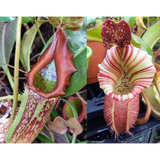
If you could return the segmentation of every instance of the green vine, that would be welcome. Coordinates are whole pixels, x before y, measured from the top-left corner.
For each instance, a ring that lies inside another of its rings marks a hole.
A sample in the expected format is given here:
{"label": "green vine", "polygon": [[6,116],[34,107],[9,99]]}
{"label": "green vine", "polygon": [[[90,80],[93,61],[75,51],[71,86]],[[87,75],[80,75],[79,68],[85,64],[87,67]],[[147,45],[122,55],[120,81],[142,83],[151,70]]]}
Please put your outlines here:
{"label": "green vine", "polygon": [[12,114],[11,114],[9,127],[10,127],[15,117],[16,110],[18,97],[18,90],[19,74],[19,62],[20,54],[21,38],[21,29],[22,17],[18,17],[17,26],[17,30],[16,45],[15,60],[16,64],[15,62],[14,78],[14,86],[13,99]]}
{"label": "green vine", "polygon": [[44,45],[45,47],[46,44],[41,33],[37,23],[36,17],[34,17],[35,24],[39,34]]}

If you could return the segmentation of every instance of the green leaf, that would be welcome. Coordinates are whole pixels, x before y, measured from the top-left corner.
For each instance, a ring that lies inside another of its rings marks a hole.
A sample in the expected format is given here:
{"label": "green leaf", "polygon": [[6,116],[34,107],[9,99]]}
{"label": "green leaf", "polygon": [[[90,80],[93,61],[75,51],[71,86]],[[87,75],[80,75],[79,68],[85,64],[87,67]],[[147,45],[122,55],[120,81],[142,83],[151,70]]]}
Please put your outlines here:
{"label": "green leaf", "polygon": [[[0,61],[7,64],[9,63],[10,58],[14,43],[15,43],[16,37],[16,31],[17,21],[15,20],[13,21],[12,21],[5,23],[0,23]],[[4,71],[6,70],[7,66],[2,64],[0,64]]]}
{"label": "green leaf", "polygon": [[71,95],[75,93],[85,86],[86,85],[87,77],[87,47],[85,46],[82,50],[74,55],[73,60],[74,64],[77,69],[77,73],[76,71],[71,77],[70,81],[70,85],[66,87],[65,95],[61,96],[62,97],[66,97]]}
{"label": "green leaf", "polygon": [[132,28],[135,22],[136,17],[121,17],[121,19],[125,20],[130,26]]}
{"label": "green leaf", "polygon": [[43,142],[50,143],[55,143],[53,141],[44,135],[40,133],[39,133],[37,137],[35,138],[37,138],[43,141]]}
{"label": "green leaf", "polygon": [[88,29],[87,32],[87,40],[94,41],[103,42],[101,36],[101,29],[103,22],[99,23],[95,28]]}
{"label": "green leaf", "polygon": [[57,117],[58,115],[59,117],[59,115],[55,108],[53,108],[51,112],[51,114],[50,114],[53,119]]}
{"label": "green leaf", "polygon": [[135,35],[132,34],[133,39],[137,42],[142,44],[142,46],[141,50],[143,50],[147,52],[148,54],[152,56],[152,62],[154,65],[154,59],[152,51],[149,45],[143,40],[139,37]]}
{"label": "green leaf", "polygon": [[15,17],[0,17],[0,22],[4,22],[11,21],[15,20]]}
{"label": "green leaf", "polygon": [[[28,30],[27,30],[23,36],[21,43],[21,49],[20,53],[21,51],[20,58],[21,62],[26,72],[29,72],[30,70],[30,53],[32,45],[36,35],[37,31],[36,25],[34,25]],[[41,27],[39,26],[43,23],[41,22],[37,22],[38,26]],[[40,20],[44,18],[38,17],[38,20]]]}
{"label": "green leaf", "polygon": [[153,47],[160,38],[160,22],[157,23],[153,25],[149,28],[148,29],[144,34],[142,37],[142,40],[144,40],[152,50],[153,48]]}
{"label": "green leaf", "polygon": [[137,42],[134,40],[133,36],[132,34],[131,40],[131,44],[134,46],[138,48],[141,48],[142,46],[142,44]]}
{"label": "green leaf", "polygon": [[70,81],[70,85],[66,87],[65,95],[61,96],[63,97],[66,97],[71,95],[75,93],[85,86],[86,84],[87,79],[86,75],[87,71],[87,54],[86,37],[86,18],[84,18],[84,22],[82,27],[81,30],[72,32],[66,30],[64,31],[66,35],[68,38],[68,43],[67,43],[70,50],[74,55],[73,57],[73,61],[75,66],[77,70],[71,77]]}
{"label": "green leaf", "polygon": [[34,22],[34,18],[32,17],[22,17],[22,23]]}
{"label": "green leaf", "polygon": [[68,40],[67,44],[70,51],[74,54],[78,52],[85,46],[86,46],[86,26],[87,20],[88,19],[84,18],[82,27],[79,31],[75,31],[65,30],[64,31],[68,39]]}
{"label": "green leaf", "polygon": [[[4,63],[8,64],[10,59],[11,53],[16,39],[16,35],[17,21],[15,20],[11,21],[10,21],[6,23],[2,22],[0,24],[0,61]],[[8,79],[12,88],[13,90],[14,88],[14,84],[9,70],[7,66],[3,64],[0,64],[0,65],[6,73]]]}

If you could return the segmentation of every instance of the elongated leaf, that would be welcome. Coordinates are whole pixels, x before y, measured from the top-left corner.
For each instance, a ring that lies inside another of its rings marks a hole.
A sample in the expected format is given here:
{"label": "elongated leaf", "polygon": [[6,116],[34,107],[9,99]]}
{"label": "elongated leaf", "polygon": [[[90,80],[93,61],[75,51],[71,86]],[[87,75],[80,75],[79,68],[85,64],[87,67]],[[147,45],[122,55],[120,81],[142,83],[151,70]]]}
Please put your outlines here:
{"label": "elongated leaf", "polygon": [[41,134],[38,134],[37,138],[47,143],[54,143],[54,142],[44,135],[40,133]]}
{"label": "elongated leaf", "polygon": [[71,77],[70,81],[70,85],[66,87],[65,95],[61,96],[64,97],[66,97],[71,95],[78,91],[86,85],[87,77],[87,55],[86,38],[86,18],[84,18],[84,20],[82,28],[78,31],[74,31],[74,32],[67,30],[63,31],[65,32],[67,37],[68,37],[68,43],[67,43],[70,50],[74,55],[73,57],[73,61],[75,66],[77,70]]}
{"label": "elongated leaf", "polygon": [[[133,34],[132,33],[132,37],[137,43],[141,43],[142,45],[141,46],[141,50],[145,51],[150,55],[152,56],[152,63],[154,63],[154,60],[153,53],[150,47],[144,40],[137,36]],[[133,45],[134,45],[134,44],[133,43]]]}
{"label": "elongated leaf", "polygon": [[[32,28],[31,28],[25,32],[25,34],[23,36],[21,43],[21,49],[20,53],[21,51],[20,58],[21,62],[25,70],[25,71],[29,72],[30,70],[30,53],[33,42],[36,35],[37,31],[36,25],[33,25]],[[37,23],[40,28],[41,23],[42,24],[41,22],[37,22]],[[39,16],[38,20],[44,19],[40,17]]]}
{"label": "elongated leaf", "polygon": [[32,17],[22,17],[22,23],[34,22],[34,18]]}
{"label": "elongated leaf", "polygon": [[133,37],[133,36],[132,34],[131,43],[132,45],[138,48],[142,48],[143,44],[142,46],[142,43],[137,42]]}
{"label": "elongated leaf", "polygon": [[87,32],[87,40],[96,41],[103,42],[101,36],[101,29],[103,22],[102,22],[95,27],[96,28],[88,29]]}
{"label": "elongated leaf", "polygon": [[[15,43],[16,35],[16,30],[17,22],[18,21],[14,20],[6,23],[1,22],[0,25],[0,61],[7,64],[9,63],[10,58],[14,43]],[[0,64],[4,71],[7,69],[6,65]]]}
{"label": "elongated leaf", "polygon": [[0,17],[0,22],[4,22],[11,21],[15,20],[15,17]]}
{"label": "elongated leaf", "polygon": [[85,16],[84,18],[82,28],[78,31],[64,30],[65,33],[68,39],[67,45],[68,45],[70,51],[74,54],[75,54],[81,50],[82,50],[85,45],[86,47],[86,36],[87,20]]}
{"label": "elongated leaf", "polygon": [[160,22],[157,23],[153,25],[149,28],[148,29],[144,34],[142,37],[142,40],[144,40],[152,50],[153,48],[153,47],[155,44],[160,38]]}
{"label": "elongated leaf", "polygon": [[58,115],[59,117],[59,115],[55,108],[53,108],[51,112],[51,114],[50,114],[53,119],[57,117]]}
{"label": "elongated leaf", "polygon": [[74,73],[71,77],[70,81],[70,85],[66,87],[65,95],[61,96],[62,97],[66,97],[71,95],[75,93],[81,89],[82,87],[86,85],[87,77],[87,58],[86,60],[87,56],[87,47],[84,47],[80,52],[76,53],[73,57],[73,61],[75,65],[76,69],[77,67],[77,72]]}

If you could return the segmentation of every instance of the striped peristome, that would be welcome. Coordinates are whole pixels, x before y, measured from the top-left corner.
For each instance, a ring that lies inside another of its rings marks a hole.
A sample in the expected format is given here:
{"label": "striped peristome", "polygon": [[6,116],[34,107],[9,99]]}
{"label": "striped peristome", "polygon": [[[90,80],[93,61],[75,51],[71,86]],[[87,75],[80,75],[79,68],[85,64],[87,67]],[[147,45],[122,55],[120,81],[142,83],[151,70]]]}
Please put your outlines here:
{"label": "striped peristome", "polygon": [[[107,50],[106,55],[104,59],[101,64],[98,65],[99,69],[98,80],[99,80],[100,88],[104,90],[105,94],[120,101],[125,101],[123,100],[131,99],[137,95],[141,93],[142,90],[149,87],[152,82],[156,70],[153,64],[152,63],[152,58],[147,52],[135,47],[131,45],[126,45],[122,48],[120,50],[119,46],[115,45],[109,50]],[[127,76],[130,84],[131,85],[131,89],[130,93],[126,94],[116,94],[114,91],[116,87],[118,82],[121,78],[121,77],[124,72]]]}

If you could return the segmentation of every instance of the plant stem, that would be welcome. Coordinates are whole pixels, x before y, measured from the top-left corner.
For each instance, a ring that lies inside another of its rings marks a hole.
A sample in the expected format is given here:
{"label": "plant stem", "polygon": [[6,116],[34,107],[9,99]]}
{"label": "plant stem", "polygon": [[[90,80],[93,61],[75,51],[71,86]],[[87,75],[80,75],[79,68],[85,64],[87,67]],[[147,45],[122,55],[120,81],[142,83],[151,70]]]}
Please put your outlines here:
{"label": "plant stem", "polygon": [[[13,99],[14,96],[13,95],[10,95],[6,96],[0,97],[0,101],[4,100]],[[21,101],[22,99],[22,95],[20,94],[18,94],[18,101]]]}
{"label": "plant stem", "polygon": [[34,17],[35,24],[37,28],[39,34],[44,45],[44,47],[46,43],[45,42],[39,28],[37,22],[36,17]]}
{"label": "plant stem", "polygon": [[9,95],[11,96],[6,96],[0,97],[0,101],[4,100],[13,99],[13,95]]}
{"label": "plant stem", "polygon": [[83,101],[86,105],[87,103],[81,96],[77,91],[76,93],[77,95],[81,100],[82,101]]}
{"label": "plant stem", "polygon": [[70,143],[70,140],[66,132],[64,135],[68,143]]}
{"label": "plant stem", "polygon": [[19,78],[18,80],[19,74],[19,63],[20,53],[21,37],[21,27],[22,17],[18,17],[17,25],[17,29],[16,44],[15,60],[15,61],[14,78],[14,90],[13,94],[14,98],[13,99],[12,114],[11,114],[9,127],[10,127],[15,117],[16,110],[18,97],[18,86]]}
{"label": "plant stem", "polygon": [[5,71],[10,84],[12,88],[13,91],[14,89],[14,83],[10,72],[8,68],[9,67],[5,67],[7,68]]}
{"label": "plant stem", "polygon": [[76,141],[77,135],[73,134],[73,138],[71,143],[75,143]]}
{"label": "plant stem", "polygon": [[47,129],[50,134],[51,138],[51,139],[54,143],[54,137],[52,133],[49,128],[45,125],[44,127]]}
{"label": "plant stem", "polygon": [[[12,69],[16,68],[8,64],[1,62],[0,63],[10,67],[10,68],[14,68]],[[26,74],[26,73],[28,73],[23,70],[20,69],[18,70]]]}
{"label": "plant stem", "polygon": [[49,20],[37,20],[37,22],[49,22]]}

